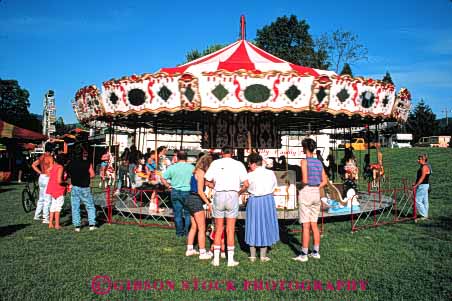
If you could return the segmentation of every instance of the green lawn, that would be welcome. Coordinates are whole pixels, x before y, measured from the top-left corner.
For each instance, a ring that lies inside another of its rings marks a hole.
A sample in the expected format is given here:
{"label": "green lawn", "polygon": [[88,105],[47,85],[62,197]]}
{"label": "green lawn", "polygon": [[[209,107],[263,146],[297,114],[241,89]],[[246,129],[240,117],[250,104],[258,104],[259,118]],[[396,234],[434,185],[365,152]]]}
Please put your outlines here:
{"label": "green lawn", "polygon": [[[227,268],[224,263],[218,268],[211,267],[208,261],[184,257],[185,241],[176,239],[174,230],[126,225],[102,225],[98,230],[91,232],[84,228],[81,233],[73,233],[68,214],[63,217],[64,229],[58,232],[48,230],[45,225],[34,222],[32,213],[25,214],[20,203],[20,192],[24,185],[16,184],[0,186],[0,269],[1,273],[0,290],[0,299],[5,300],[280,300],[450,300],[452,296],[452,190],[451,185],[452,171],[452,149],[404,149],[400,150],[384,150],[384,162],[393,187],[405,177],[412,183],[417,167],[417,154],[428,150],[433,168],[433,189],[430,199],[430,210],[431,220],[417,224],[411,221],[405,223],[364,230],[351,234],[349,221],[327,222],[321,244],[321,260],[302,263],[290,260],[299,244],[299,234],[288,235],[270,251],[271,263],[251,263],[247,261],[248,254],[237,245],[236,257],[240,264],[237,268]],[[92,290],[92,279],[97,275],[109,276],[118,288],[103,296],[95,294]],[[332,291],[327,281],[333,282],[336,288],[336,280],[363,280],[367,282],[366,290],[346,291]],[[193,287],[194,279],[201,281],[230,281],[236,290],[203,290],[200,284],[198,291]],[[261,279],[270,283],[268,290],[243,289],[247,280]],[[285,290],[272,289],[271,281],[293,281],[292,291],[286,282]],[[310,290],[295,289],[295,281],[311,280]],[[168,281],[163,290],[155,289],[152,285],[154,280]],[[132,280],[129,289],[126,283],[121,287],[121,280]],[[315,284],[317,280],[323,283],[322,290]],[[133,280],[137,280],[134,289]],[[171,289],[171,282],[176,286]]]}

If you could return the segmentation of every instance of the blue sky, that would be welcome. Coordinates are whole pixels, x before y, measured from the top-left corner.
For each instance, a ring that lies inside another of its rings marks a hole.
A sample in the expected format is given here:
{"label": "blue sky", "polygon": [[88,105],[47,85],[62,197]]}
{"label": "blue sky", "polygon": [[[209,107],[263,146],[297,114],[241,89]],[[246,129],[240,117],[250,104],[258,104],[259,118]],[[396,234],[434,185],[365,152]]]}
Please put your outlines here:
{"label": "blue sky", "polygon": [[287,0],[271,1],[123,1],[84,0],[72,1],[40,0],[0,0],[0,79],[17,79],[22,87],[30,92],[31,112],[41,113],[44,92],[52,88],[56,94],[57,115],[63,117],[67,124],[76,121],[70,102],[78,88],[92,83],[100,87],[103,81],[133,74],[152,73],[163,67],[172,67],[184,61],[186,53],[192,49],[203,49],[214,43],[229,44],[238,38],[240,14],[245,14],[247,25],[247,39],[255,39],[256,30],[274,21],[278,16],[295,14],[299,19],[305,19],[311,27],[310,33],[314,36],[340,29],[357,34],[361,43],[367,47],[369,60],[351,65],[354,75],[381,79],[388,70],[398,90],[402,87],[408,87],[416,104],[422,97],[439,117],[444,117],[443,108],[452,109],[452,0],[385,1],[291,1]]}

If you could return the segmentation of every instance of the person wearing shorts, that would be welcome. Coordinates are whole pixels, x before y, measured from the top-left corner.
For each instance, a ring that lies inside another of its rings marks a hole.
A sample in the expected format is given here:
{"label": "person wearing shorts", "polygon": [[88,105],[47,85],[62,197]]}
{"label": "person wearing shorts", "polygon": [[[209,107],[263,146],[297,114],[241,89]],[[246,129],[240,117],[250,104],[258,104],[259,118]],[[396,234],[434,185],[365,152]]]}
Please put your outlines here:
{"label": "person wearing shorts", "polygon": [[[62,207],[64,203],[64,198],[66,191],[67,186],[65,182],[64,175],[64,168],[65,158],[63,154],[60,154],[56,156],[54,164],[50,171],[49,181],[46,189],[46,193],[51,196],[50,214],[49,221],[49,229],[60,229],[60,214]],[[52,223],[55,222],[55,225]]]}
{"label": "person wearing shorts", "polygon": [[199,259],[203,260],[207,260],[211,259],[212,255],[210,252],[206,252],[206,213],[204,207],[205,205],[207,208],[207,212],[211,212],[212,208],[212,204],[204,192],[205,186],[204,176],[212,161],[213,160],[211,155],[205,155],[198,160],[197,162],[190,181],[190,194],[185,204],[189,211],[191,216],[191,227],[188,233],[187,242],[187,247],[186,256],[198,255],[198,253],[193,247],[195,237],[197,234],[199,250]]}
{"label": "person wearing shorts", "polygon": [[303,187],[299,194],[299,211],[300,223],[303,224],[302,241],[302,251],[300,255],[292,259],[303,262],[308,261],[308,251],[311,228],[313,233],[313,251],[309,255],[316,259],[320,259],[319,249],[320,243],[320,235],[317,223],[320,210],[320,191],[327,183],[327,177],[322,164],[318,159],[313,157],[316,146],[316,142],[312,138],[307,138],[302,141],[303,152],[306,154],[306,160],[301,160],[302,178],[302,183]]}
{"label": "person wearing shorts", "polygon": [[214,258],[212,262],[213,266],[219,266],[221,246],[221,238],[224,228],[224,219],[226,219],[226,234],[227,242],[228,264],[231,267],[236,266],[240,263],[234,261],[234,235],[236,219],[238,215],[239,203],[239,195],[247,189],[248,185],[246,169],[242,162],[232,159],[233,149],[225,146],[222,150],[223,158],[213,161],[205,175],[205,179],[208,185],[215,190],[213,205],[213,216],[215,220]]}

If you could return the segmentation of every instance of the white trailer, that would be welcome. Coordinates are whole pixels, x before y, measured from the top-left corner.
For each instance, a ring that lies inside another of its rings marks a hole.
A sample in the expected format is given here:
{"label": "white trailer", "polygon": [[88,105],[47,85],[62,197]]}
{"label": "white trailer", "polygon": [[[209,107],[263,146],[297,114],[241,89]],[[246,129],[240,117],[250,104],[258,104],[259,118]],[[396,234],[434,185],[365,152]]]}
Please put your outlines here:
{"label": "white trailer", "polygon": [[392,148],[412,148],[411,143],[413,139],[412,134],[402,134],[398,133],[400,134],[394,134],[389,137],[388,142],[388,146]]}

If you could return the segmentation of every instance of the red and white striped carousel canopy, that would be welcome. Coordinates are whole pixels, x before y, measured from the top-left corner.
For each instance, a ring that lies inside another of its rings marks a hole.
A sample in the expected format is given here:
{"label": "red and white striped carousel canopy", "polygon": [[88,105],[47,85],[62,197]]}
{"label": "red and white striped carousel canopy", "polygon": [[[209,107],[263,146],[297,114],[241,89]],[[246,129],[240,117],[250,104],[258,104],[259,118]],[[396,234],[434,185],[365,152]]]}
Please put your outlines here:
{"label": "red and white striped carousel canopy", "polygon": [[187,73],[196,74],[215,72],[221,70],[232,72],[241,70],[248,71],[255,73],[260,73],[270,71],[277,71],[282,72],[291,71],[295,71],[302,75],[309,75],[313,76],[326,75],[334,75],[335,73],[331,71],[326,71],[297,65],[286,61],[264,51],[246,40],[242,39],[223,48],[211,54],[179,66],[172,68],[162,68],[159,72],[164,72],[170,75]]}
{"label": "red and white striped carousel canopy", "polygon": [[[406,121],[411,105],[411,96],[407,89],[403,89],[396,95],[394,85],[376,80],[339,75],[334,72],[300,66],[286,61],[262,50],[245,39],[245,21],[242,15],[241,22],[241,39],[213,53],[182,65],[171,68],[163,68],[153,74],[134,75],[104,82],[102,92],[94,84],[77,90],[73,104],[78,119],[83,123],[95,120],[112,121],[125,126],[136,126],[139,119],[143,123],[158,120],[160,124],[175,128],[197,129],[204,113],[211,113],[213,117],[218,113],[244,113],[244,117],[249,113],[268,115],[273,120],[270,126],[285,129],[311,124],[314,120],[320,127],[356,124],[366,124],[383,120],[391,120]],[[184,118],[174,117],[175,113]]]}

